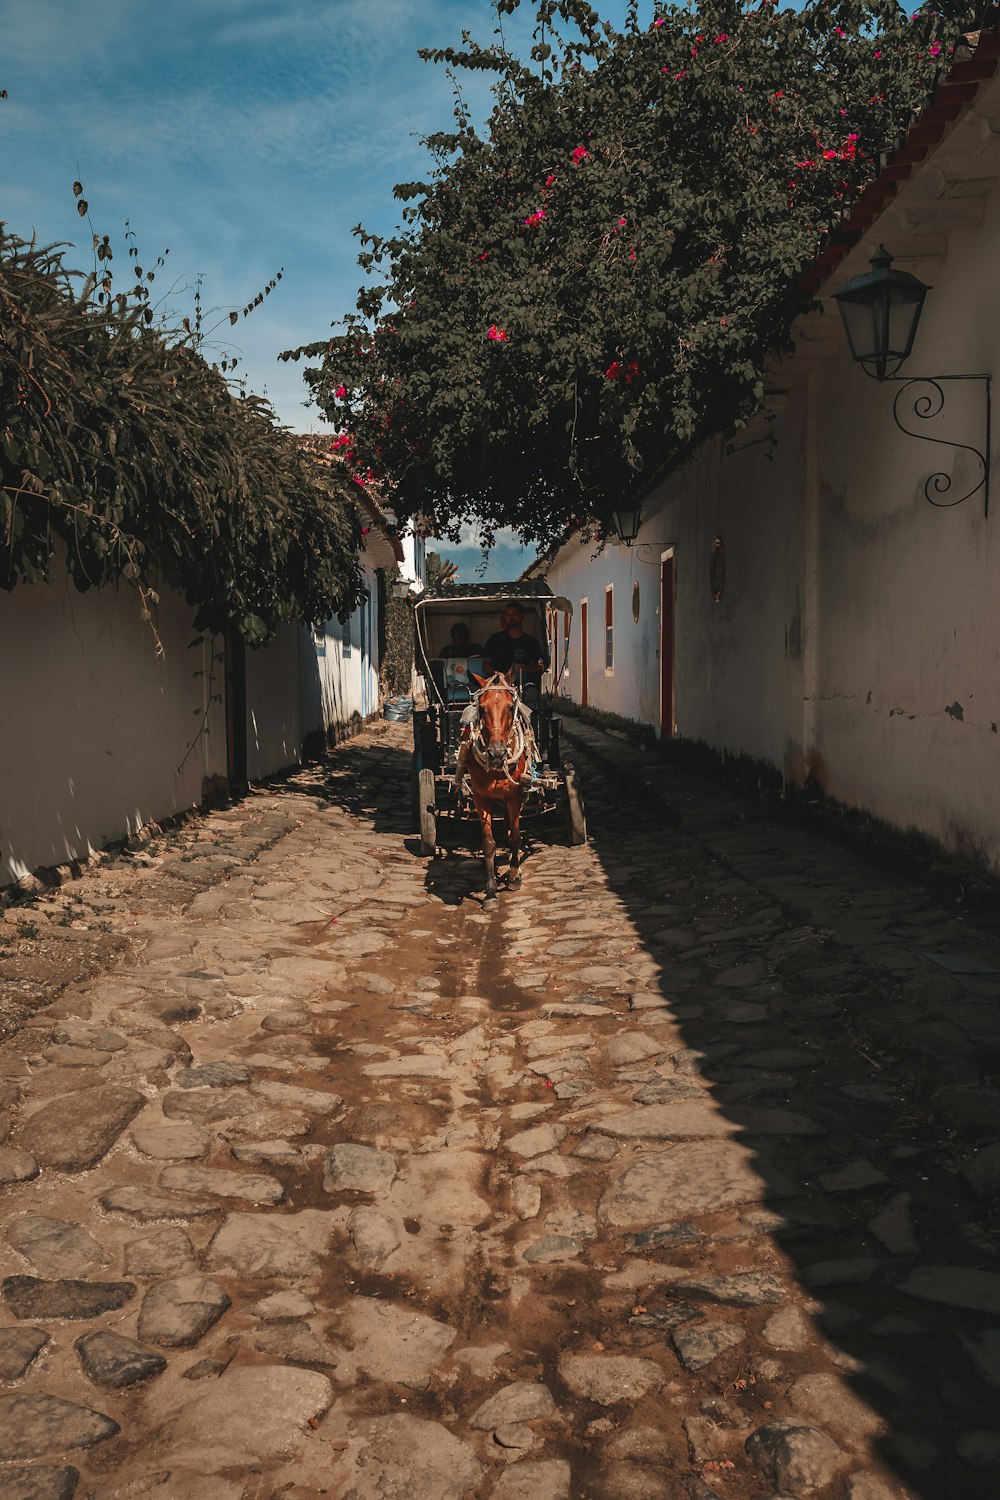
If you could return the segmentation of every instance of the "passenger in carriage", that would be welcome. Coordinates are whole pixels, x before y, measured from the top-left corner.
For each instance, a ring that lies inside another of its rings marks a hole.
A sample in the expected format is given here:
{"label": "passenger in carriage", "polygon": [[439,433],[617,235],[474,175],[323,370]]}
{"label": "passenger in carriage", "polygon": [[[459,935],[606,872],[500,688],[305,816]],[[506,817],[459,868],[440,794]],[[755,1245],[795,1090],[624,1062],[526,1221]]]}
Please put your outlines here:
{"label": "passenger in carriage", "polygon": [[464,623],[458,622],[452,625],[450,632],[450,642],[441,649],[440,654],[442,659],[461,658],[466,658],[470,656],[481,656],[484,650],[480,644],[469,639],[469,627]]}

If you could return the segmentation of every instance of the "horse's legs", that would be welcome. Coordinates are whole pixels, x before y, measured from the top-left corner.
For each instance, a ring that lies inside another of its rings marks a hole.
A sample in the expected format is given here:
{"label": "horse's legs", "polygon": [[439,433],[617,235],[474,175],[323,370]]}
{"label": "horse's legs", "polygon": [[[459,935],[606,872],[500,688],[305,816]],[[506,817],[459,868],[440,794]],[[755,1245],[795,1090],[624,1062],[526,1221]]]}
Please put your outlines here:
{"label": "horse's legs", "polygon": [[520,867],[521,863],[521,832],[520,823],[523,801],[522,789],[518,784],[506,805],[508,821],[510,850],[510,867],[508,879],[508,889],[519,890],[521,883]]}
{"label": "horse's legs", "polygon": [[487,874],[487,884],[483,906],[483,910],[490,910],[496,907],[498,890],[495,864],[496,846],[493,829],[492,805],[489,798],[480,799],[474,792],[474,798],[482,829],[483,849]]}

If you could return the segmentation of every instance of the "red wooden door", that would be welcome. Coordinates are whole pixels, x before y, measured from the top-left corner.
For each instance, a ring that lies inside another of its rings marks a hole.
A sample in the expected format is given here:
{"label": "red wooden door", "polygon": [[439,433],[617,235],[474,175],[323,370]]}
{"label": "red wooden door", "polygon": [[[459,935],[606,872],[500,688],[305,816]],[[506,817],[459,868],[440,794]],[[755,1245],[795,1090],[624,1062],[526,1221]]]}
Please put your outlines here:
{"label": "red wooden door", "polygon": [[588,627],[588,601],[582,600],[580,607],[581,657],[581,694],[580,699],[581,705],[587,705],[589,700]]}
{"label": "red wooden door", "polygon": [[661,698],[660,717],[661,737],[671,738],[674,731],[674,556],[661,559],[660,619],[660,656]]}

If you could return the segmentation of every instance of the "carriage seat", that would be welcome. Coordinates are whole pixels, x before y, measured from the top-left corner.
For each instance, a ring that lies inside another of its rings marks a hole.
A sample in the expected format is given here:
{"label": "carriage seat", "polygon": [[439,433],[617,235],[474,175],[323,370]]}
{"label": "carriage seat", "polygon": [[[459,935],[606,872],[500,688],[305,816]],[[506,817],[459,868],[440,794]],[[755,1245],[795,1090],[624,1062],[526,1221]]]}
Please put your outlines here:
{"label": "carriage seat", "polygon": [[483,674],[483,658],[477,655],[466,658],[452,657],[442,661],[444,684],[444,695],[447,705],[460,705],[469,703],[472,697],[473,687],[469,673]]}

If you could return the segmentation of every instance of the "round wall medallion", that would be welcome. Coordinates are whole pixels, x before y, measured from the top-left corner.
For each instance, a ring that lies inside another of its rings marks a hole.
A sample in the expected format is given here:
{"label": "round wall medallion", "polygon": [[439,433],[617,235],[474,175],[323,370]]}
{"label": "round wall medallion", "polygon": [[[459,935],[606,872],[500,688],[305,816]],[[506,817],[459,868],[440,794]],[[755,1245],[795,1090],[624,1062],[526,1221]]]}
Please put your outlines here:
{"label": "round wall medallion", "polygon": [[710,559],[710,585],[714,602],[720,602],[723,594],[725,582],[725,551],[723,542],[720,537],[716,537],[712,543]]}
{"label": "round wall medallion", "polygon": [[632,617],[635,622],[638,622],[640,614],[640,592],[639,583],[636,581],[633,585],[631,600]]}

